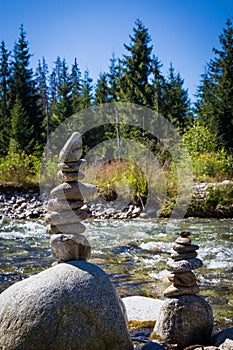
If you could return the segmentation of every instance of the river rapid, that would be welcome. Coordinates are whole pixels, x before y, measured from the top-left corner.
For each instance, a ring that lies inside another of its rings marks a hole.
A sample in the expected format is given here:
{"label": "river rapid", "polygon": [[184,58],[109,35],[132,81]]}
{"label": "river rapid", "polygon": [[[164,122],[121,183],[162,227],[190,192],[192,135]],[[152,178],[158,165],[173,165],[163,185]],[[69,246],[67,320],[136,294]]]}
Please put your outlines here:
{"label": "river rapid", "polygon": [[[227,219],[219,220],[201,219],[163,220],[159,219],[144,219],[139,218],[132,220],[97,220],[85,221],[86,229],[86,235],[92,247],[92,255],[90,262],[95,263],[108,273],[121,297],[133,295],[139,295],[163,298],[162,292],[166,287],[166,261],[169,256],[172,243],[177,237],[180,230],[189,229],[192,235],[192,242],[199,245],[198,256],[203,260],[204,266],[200,269],[195,271],[198,279],[202,295],[207,298],[213,308],[215,320],[215,329],[220,330],[233,325],[233,285],[232,281],[233,267],[233,219]],[[49,244],[49,237],[46,233],[44,221],[13,221],[9,222],[3,219],[0,223],[0,292],[17,281],[23,279],[48,267],[52,264],[51,254]]]}

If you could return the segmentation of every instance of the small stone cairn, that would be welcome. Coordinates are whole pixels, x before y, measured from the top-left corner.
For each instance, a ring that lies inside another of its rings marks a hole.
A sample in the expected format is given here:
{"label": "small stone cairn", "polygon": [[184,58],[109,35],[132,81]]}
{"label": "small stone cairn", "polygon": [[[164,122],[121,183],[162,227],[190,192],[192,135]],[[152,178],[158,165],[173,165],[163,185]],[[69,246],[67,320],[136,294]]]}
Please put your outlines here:
{"label": "small stone cairn", "polygon": [[203,266],[203,264],[201,260],[197,258],[197,251],[199,248],[199,246],[191,243],[190,232],[186,231],[181,231],[180,235],[172,245],[171,256],[167,263],[167,270],[169,271],[168,280],[173,283],[164,291],[164,297],[174,297],[184,295],[194,295],[199,292],[199,288],[197,284],[197,280],[195,275],[191,270],[197,269]]}
{"label": "small stone cairn", "polygon": [[183,349],[194,344],[207,344],[211,337],[213,326],[213,313],[211,308],[207,301],[202,296],[198,295],[199,289],[196,277],[192,270],[202,267],[203,263],[197,256],[198,245],[192,244],[189,231],[182,231],[172,246],[171,255],[167,262],[168,280],[173,283],[164,291],[165,300],[160,312],[159,317],[153,332],[153,336],[163,339],[166,343],[175,345],[177,349]]}
{"label": "small stone cairn", "polygon": [[58,262],[64,262],[74,260],[88,260],[91,254],[91,248],[89,243],[83,234],[86,227],[80,222],[90,217],[90,212],[85,205],[83,194],[87,197],[94,194],[96,189],[93,185],[81,183],[78,180],[84,176],[79,171],[80,167],[86,160],[80,159],[82,154],[82,138],[80,132],[74,132],[68,140],[60,152],[59,157],[61,162],[58,165],[58,178],[62,183],[53,189],[50,193],[50,198],[47,205],[48,213],[45,218],[47,225],[47,230],[51,237],[50,241],[53,258]]}

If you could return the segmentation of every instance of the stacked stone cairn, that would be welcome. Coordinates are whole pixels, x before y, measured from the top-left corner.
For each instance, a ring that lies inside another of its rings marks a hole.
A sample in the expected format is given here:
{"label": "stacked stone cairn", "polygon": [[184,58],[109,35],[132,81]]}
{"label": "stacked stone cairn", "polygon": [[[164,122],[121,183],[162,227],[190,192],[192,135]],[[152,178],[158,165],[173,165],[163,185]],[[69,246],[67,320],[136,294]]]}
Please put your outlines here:
{"label": "stacked stone cairn", "polygon": [[168,276],[168,280],[173,283],[164,290],[165,300],[161,310],[153,332],[153,336],[158,337],[171,345],[175,345],[177,349],[183,349],[194,344],[208,344],[213,330],[213,313],[211,308],[207,301],[202,296],[198,295],[199,289],[196,277],[192,270],[202,267],[203,263],[197,256],[198,245],[192,244],[189,231],[182,231],[172,246],[171,256],[168,260],[167,264]]}
{"label": "stacked stone cairn", "polygon": [[58,165],[58,178],[62,183],[53,189],[50,193],[50,198],[47,204],[48,213],[45,218],[47,225],[47,230],[51,237],[50,241],[53,258],[58,262],[63,262],[75,260],[88,260],[91,254],[91,250],[89,242],[83,235],[86,227],[80,222],[90,217],[90,212],[85,204],[83,194],[87,197],[94,194],[96,189],[93,185],[82,183],[77,180],[84,177],[79,171],[80,167],[86,160],[80,159],[82,154],[82,138],[80,132],[75,132],[68,140],[60,152],[59,156],[60,162]]}
{"label": "stacked stone cairn", "polygon": [[197,258],[197,251],[199,248],[199,246],[191,243],[190,232],[186,231],[182,231],[179,236],[173,244],[171,252],[171,257],[167,263],[167,269],[169,272],[168,276],[168,280],[173,283],[164,291],[164,297],[172,297],[184,295],[194,295],[199,292],[199,288],[197,284],[197,280],[195,275],[192,270],[202,267],[203,264],[201,260]]}

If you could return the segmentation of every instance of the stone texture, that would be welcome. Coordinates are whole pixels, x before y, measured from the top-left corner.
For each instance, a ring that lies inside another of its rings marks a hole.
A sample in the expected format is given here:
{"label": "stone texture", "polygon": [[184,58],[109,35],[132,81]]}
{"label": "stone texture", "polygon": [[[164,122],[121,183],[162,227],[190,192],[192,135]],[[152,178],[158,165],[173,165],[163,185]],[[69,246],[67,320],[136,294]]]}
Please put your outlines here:
{"label": "stone texture", "polygon": [[84,203],[84,201],[80,200],[68,200],[70,201],[64,200],[60,200],[56,198],[52,198],[54,199],[50,199],[47,204],[47,209],[50,211],[68,210],[73,209],[78,209],[82,207]]}
{"label": "stone texture", "polygon": [[83,235],[81,240],[79,236],[67,234],[55,234],[51,236],[50,241],[52,255],[55,260],[59,262],[65,262],[75,260],[83,260],[85,261],[89,259],[91,255],[91,248],[89,242]]}
{"label": "stone texture", "polygon": [[187,271],[189,272],[177,273],[171,273],[167,276],[169,281],[176,285],[180,286],[184,286],[189,287],[194,285],[195,283],[196,285],[196,278],[195,274],[191,271]]}
{"label": "stone texture", "polygon": [[213,325],[213,316],[212,309],[203,297],[195,295],[186,295],[167,299],[162,307],[159,319],[155,326],[154,331],[155,334],[171,344],[178,344],[178,347],[186,347],[195,344],[208,344],[211,336]]}
{"label": "stone texture", "polygon": [[147,321],[154,321],[158,320],[158,317],[162,306],[164,302],[163,300],[140,296],[130,296],[128,297],[122,298],[122,302],[124,303],[126,309],[128,321],[140,321],[142,322]]}
{"label": "stone texture", "polygon": [[62,162],[71,162],[80,158],[82,154],[82,137],[80,133],[75,131],[67,141],[61,150],[59,154],[59,157]]}
{"label": "stone texture", "polygon": [[63,171],[64,172],[79,172],[80,166],[86,163],[86,160],[84,159],[79,159],[79,160],[72,162],[63,162],[58,164],[58,169]]}
{"label": "stone texture", "polygon": [[96,186],[90,184],[80,183],[79,183],[75,181],[67,183],[63,183],[54,188],[51,192],[52,199],[53,198],[55,198],[65,200],[81,200],[85,199],[83,197],[87,198],[90,196],[94,195],[96,191]]}
{"label": "stone texture", "polygon": [[74,223],[68,223],[60,225],[54,226],[56,225],[47,225],[47,232],[50,234],[57,234],[61,233],[66,234],[80,234],[85,232],[85,227],[82,223],[78,222]]}
{"label": "stone texture", "polygon": [[182,295],[193,295],[198,293],[199,292],[199,288],[198,285],[194,284],[196,285],[188,286],[190,287],[171,285],[167,288],[165,289],[164,294],[165,297],[174,297]]}
{"label": "stone texture", "polygon": [[185,260],[188,259],[197,257],[197,253],[196,251],[190,252],[182,252],[184,253],[174,251],[173,249],[171,252],[171,258],[175,261]]}
{"label": "stone texture", "polygon": [[191,239],[188,237],[178,237],[175,241],[176,243],[183,244],[190,244],[191,243]]}
{"label": "stone texture", "polygon": [[143,346],[142,346],[141,350],[165,350],[167,349],[158,343],[153,341],[150,341],[147,343]]}
{"label": "stone texture", "polygon": [[231,328],[228,328],[219,332],[212,337],[212,343],[216,346],[218,346],[222,344],[227,339],[233,340],[233,327],[229,327]]}
{"label": "stone texture", "polygon": [[58,170],[57,177],[60,182],[68,182],[77,181],[83,179],[83,177],[84,177],[82,173],[78,172],[63,172],[60,170],[59,172]]}
{"label": "stone texture", "polygon": [[57,212],[49,212],[45,217],[45,221],[48,223],[56,226],[57,225],[61,225],[65,223],[75,223],[80,221],[85,220],[91,216],[91,212],[89,210],[79,209],[75,209],[73,210],[69,210]]}
{"label": "stone texture", "polygon": [[232,350],[233,348],[233,340],[228,338],[224,341],[225,342],[221,344],[219,348],[221,350]]}
{"label": "stone texture", "polygon": [[204,266],[203,265],[202,261],[198,258],[193,258],[191,259],[184,260],[178,261],[173,261],[172,259],[168,259],[167,266],[166,264],[167,268],[168,271],[177,272],[185,272],[200,268],[200,267]]}
{"label": "stone texture", "polygon": [[109,278],[101,269],[94,265],[83,261],[76,261],[65,264],[61,263],[27,279],[16,283],[3,292],[0,296],[0,349],[5,350],[100,350],[133,350],[133,346],[129,336],[124,308]]}
{"label": "stone texture", "polygon": [[176,250],[174,251],[182,253],[194,251],[199,249],[199,246],[195,244],[179,244],[174,242],[172,246],[173,250]]}

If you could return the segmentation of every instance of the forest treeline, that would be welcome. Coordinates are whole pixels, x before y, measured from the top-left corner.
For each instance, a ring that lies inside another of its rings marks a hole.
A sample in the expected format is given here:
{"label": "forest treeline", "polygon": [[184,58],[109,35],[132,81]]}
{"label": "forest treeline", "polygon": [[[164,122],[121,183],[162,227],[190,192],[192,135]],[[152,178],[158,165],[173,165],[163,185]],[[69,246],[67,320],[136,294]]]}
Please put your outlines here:
{"label": "forest treeline", "polygon": [[[207,154],[219,152],[232,154],[233,146],[233,30],[232,21],[228,19],[219,37],[219,47],[213,49],[214,56],[209,62],[202,73],[194,105],[191,104],[188,92],[184,87],[184,80],[171,63],[167,76],[163,75],[161,71],[162,64],[154,51],[149,31],[140,20],[136,20],[128,43],[124,45],[126,52],[121,58],[112,56],[109,62],[109,70],[100,74],[95,85],[88,71],[81,72],[77,57],[69,68],[66,61],[57,56],[53,67],[48,67],[45,56],[39,61],[37,67],[34,71],[30,66],[31,53],[25,30],[21,25],[18,39],[11,53],[8,49],[6,43],[2,40],[0,48],[0,156],[3,160],[10,153],[22,153],[39,157],[42,152],[48,136],[54,131],[59,124],[74,113],[94,105],[109,102],[128,102],[146,106],[159,113],[169,120],[182,134],[190,152]],[[103,137],[103,130],[99,133],[95,130],[96,143],[101,142]],[[192,61],[189,68],[192,70]],[[110,132],[111,128],[105,132]]]}

